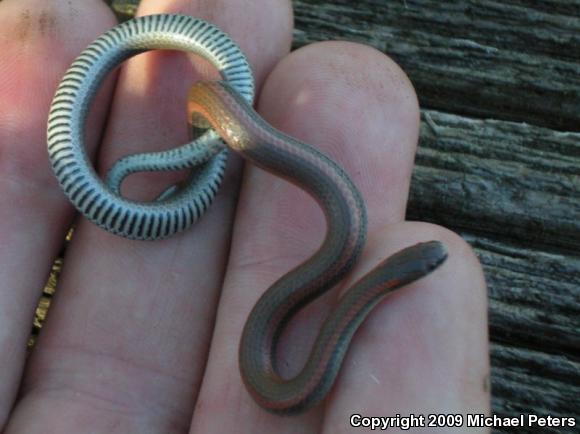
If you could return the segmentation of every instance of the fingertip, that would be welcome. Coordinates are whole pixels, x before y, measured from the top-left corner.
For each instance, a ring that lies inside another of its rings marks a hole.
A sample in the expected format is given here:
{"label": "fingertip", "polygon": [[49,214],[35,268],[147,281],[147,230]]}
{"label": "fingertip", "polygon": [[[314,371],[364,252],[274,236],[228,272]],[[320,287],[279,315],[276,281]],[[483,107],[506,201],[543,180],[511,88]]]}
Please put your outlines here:
{"label": "fingertip", "polygon": [[308,45],[293,52],[281,61],[268,77],[264,85],[258,107],[263,116],[277,128],[318,147],[344,167],[362,192],[369,209],[370,225],[397,221],[403,219],[418,136],[420,115],[416,94],[407,76],[396,63],[379,51],[369,46],[350,42],[329,41]]}
{"label": "fingertip", "polygon": [[[265,85],[265,91],[280,96],[288,95],[295,104],[306,102],[304,93],[307,89],[312,95],[310,99],[316,101],[316,97],[323,99],[336,95],[345,96],[354,104],[361,100],[360,106],[369,106],[365,114],[371,113],[375,109],[385,116],[390,114],[403,116],[413,122],[416,129],[420,118],[418,101],[414,88],[404,71],[391,59],[383,53],[370,46],[353,42],[341,41],[325,41],[311,44],[297,49],[283,59],[271,73]],[[266,97],[261,103],[272,104]],[[302,94],[297,94],[296,90],[301,90]],[[392,105],[396,110],[390,110]],[[349,114],[342,112],[342,116]]]}
{"label": "fingertip", "polygon": [[[370,403],[364,411],[407,414],[421,412],[469,413],[474,412],[485,413],[489,411],[489,392],[484,386],[489,374],[489,357],[487,323],[487,293],[482,268],[472,248],[457,234],[445,228],[430,223],[406,222],[385,227],[371,234],[368,247],[361,261],[371,268],[383,258],[415,243],[433,240],[440,241],[448,250],[448,260],[430,274],[390,295],[372,311],[355,335],[334,392],[332,411],[345,411],[354,412],[365,403]],[[360,269],[356,275],[363,275],[369,271]]]}

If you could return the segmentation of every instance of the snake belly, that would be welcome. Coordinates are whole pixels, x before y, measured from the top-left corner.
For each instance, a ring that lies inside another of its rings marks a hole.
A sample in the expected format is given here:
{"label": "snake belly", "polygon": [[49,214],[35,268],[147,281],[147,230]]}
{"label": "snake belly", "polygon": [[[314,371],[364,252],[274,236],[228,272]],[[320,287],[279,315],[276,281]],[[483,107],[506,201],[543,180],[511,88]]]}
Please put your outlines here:
{"label": "snake belly", "polygon": [[[50,110],[47,129],[49,160],[62,189],[77,209],[92,222],[112,233],[131,239],[153,240],[167,237],[188,227],[198,219],[212,202],[223,178],[227,149],[215,132],[209,131],[189,144],[167,151],[132,155],[117,162],[107,178],[107,184],[101,180],[90,163],[85,147],[84,130],[88,109],[103,79],[111,70],[129,57],[153,49],[168,49],[185,51],[197,54],[205,58],[216,67],[223,79],[230,83],[247,101],[252,102],[254,94],[254,82],[250,66],[238,46],[224,33],[216,27],[202,20],[183,15],[162,14],[145,16],[128,21],[111,29],[89,45],[73,63],[64,76],[54,96]],[[171,194],[162,195],[164,199],[148,203],[129,200],[119,195],[119,183],[130,173],[145,170],[176,170],[195,167],[187,184]]]}
{"label": "snake belly", "polygon": [[341,167],[316,149],[276,130],[261,118],[243,98],[225,82],[199,82],[191,88],[188,100],[189,121],[195,126],[209,123],[232,149],[254,164],[293,183],[307,192],[318,202],[325,214],[328,232],[318,251],[303,263],[280,278],[262,295],[252,310],[244,327],[239,349],[239,364],[242,378],[250,394],[259,405],[271,412],[281,414],[294,414],[307,410],[318,403],[328,394],[337,375],[351,338],[368,313],[389,292],[427,275],[446,259],[447,253],[442,243],[435,241],[414,245],[386,259],[347,291],[322,326],[306,364],[296,378],[284,379],[277,373],[275,356],[277,342],[286,324],[297,311],[334,286],[352,269],[361,253],[366,238],[366,210],[361,194]]}

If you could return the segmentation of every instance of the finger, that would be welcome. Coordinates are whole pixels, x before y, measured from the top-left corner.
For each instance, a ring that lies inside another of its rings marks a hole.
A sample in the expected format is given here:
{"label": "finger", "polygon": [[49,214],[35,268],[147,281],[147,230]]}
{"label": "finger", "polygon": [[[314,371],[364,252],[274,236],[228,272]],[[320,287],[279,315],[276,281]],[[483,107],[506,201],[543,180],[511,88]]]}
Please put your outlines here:
{"label": "finger", "polygon": [[[72,7],[68,1],[5,0],[0,3],[0,43],[2,50],[0,61],[0,198],[0,277],[1,283],[0,296],[0,432],[3,428],[14,400],[22,369],[35,306],[54,259],[60,248],[72,214],[72,208],[66,202],[48,164],[46,146],[46,124],[50,102],[60,78],[70,63],[84,45],[114,22],[114,17],[101,2],[83,2]],[[103,88],[100,97],[96,102],[89,125],[89,135],[94,138],[102,127],[104,113],[112,88],[108,82]],[[68,37],[73,32],[76,38]]]}
{"label": "finger", "polygon": [[[430,432],[447,431],[454,422],[466,432],[466,420],[436,421],[439,425],[429,425],[428,414],[461,415],[464,419],[467,414],[489,414],[489,357],[488,352],[486,287],[481,267],[471,249],[461,238],[447,230],[430,224],[414,222],[407,222],[388,226],[376,232],[361,260],[361,265],[349,280],[349,284],[360,278],[382,259],[403,248],[421,241],[440,240],[447,246],[448,260],[432,274],[392,294],[376,307],[357,332],[351,344],[335,386],[327,403],[324,432],[332,433],[352,430],[350,423],[352,414],[364,416],[425,416],[424,426],[419,425],[411,428],[408,432]],[[361,419],[353,419],[356,424]]]}
{"label": "finger", "polygon": [[[277,66],[265,84],[258,109],[275,127],[317,147],[342,165],[362,192],[368,207],[370,232],[383,225],[403,218],[418,129],[418,107],[413,89],[402,71],[382,53],[357,44],[332,42],[316,44],[294,52]],[[253,167],[247,167],[236,218],[236,223],[229,265],[206,376],[199,401],[194,425],[211,431],[219,426],[221,430],[256,431],[297,432],[297,425],[307,432],[314,432],[321,421],[319,409],[303,416],[285,419],[267,415],[252,402],[242,384],[237,366],[237,351],[241,330],[249,312],[259,296],[278,278],[312,254],[324,236],[325,224],[320,211],[314,201],[289,183]],[[327,297],[325,302],[310,306],[298,316],[280,343],[279,365],[286,375],[295,375],[302,365],[322,319],[326,316],[331,299]],[[216,418],[216,414],[231,414],[231,418]]]}
{"label": "finger", "polygon": [[[109,432],[112,425],[124,432],[184,432],[189,426],[197,387],[203,370],[222,278],[221,274],[229,244],[229,227],[235,200],[235,183],[230,176],[214,205],[193,229],[167,240],[147,243],[121,239],[81,221],[66,257],[59,290],[30,365],[24,390],[24,404],[17,412],[24,424],[30,411],[41,411],[51,399],[50,411],[35,419],[45,432],[58,428],[58,432]],[[103,168],[121,154],[150,150],[161,145],[171,147],[186,142],[185,105],[186,90],[200,74],[194,73],[203,62],[190,65],[185,54],[172,52],[146,53],[126,63],[119,77],[101,158]],[[168,2],[144,1],[139,14],[173,12],[208,18],[228,33],[249,53],[255,69],[262,75],[289,46],[290,35],[288,3],[280,1],[256,0],[239,7],[239,2]],[[154,194],[163,189],[158,178],[142,176],[128,187],[129,195]],[[254,43],[269,47],[262,53],[252,48]],[[56,416],[66,410],[72,417],[64,421]]]}

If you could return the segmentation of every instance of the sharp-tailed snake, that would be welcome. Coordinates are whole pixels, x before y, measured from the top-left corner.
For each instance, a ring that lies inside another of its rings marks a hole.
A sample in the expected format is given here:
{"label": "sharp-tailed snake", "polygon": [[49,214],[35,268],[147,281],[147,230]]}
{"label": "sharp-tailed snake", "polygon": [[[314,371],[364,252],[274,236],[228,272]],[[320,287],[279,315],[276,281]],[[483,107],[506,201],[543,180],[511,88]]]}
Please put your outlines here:
{"label": "sharp-tailed snake", "polygon": [[[273,413],[292,414],[312,408],[327,395],[338,373],[349,344],[355,332],[372,308],[391,291],[427,275],[446,259],[447,254],[442,242],[432,241],[411,246],[386,259],[344,293],[337,305],[322,326],[306,364],[297,376],[288,380],[279,376],[274,355],[279,338],[286,324],[297,311],[334,286],[354,267],[362,251],[366,236],[366,210],[361,194],[342,168],[319,151],[276,130],[262,119],[252,108],[254,89],[252,73],[244,55],[230,38],[211,24],[184,15],[151,15],[125,22],[99,37],[75,60],[64,76],[56,92],[50,111],[47,131],[50,162],[61,186],[75,207],[91,221],[110,232],[132,239],[152,240],[167,237],[188,227],[200,217],[216,195],[222,178],[226,161],[226,145],[252,163],[293,183],[307,192],[321,205],[327,221],[326,237],[318,251],[304,262],[277,280],[262,296],[251,311],[243,331],[239,351],[239,364],[242,378],[250,394],[259,405]],[[192,85],[188,99],[188,116],[192,127],[208,129],[205,133],[188,144],[169,151],[130,155],[116,162],[103,182],[90,164],[85,148],[84,126],[90,104],[106,74],[127,58],[150,49],[171,49],[193,52],[208,59],[221,74],[223,81],[201,82]],[[192,167],[192,173],[186,185],[169,187],[156,201],[146,203],[129,200],[120,195],[120,183],[127,174],[147,170],[175,170]]]}

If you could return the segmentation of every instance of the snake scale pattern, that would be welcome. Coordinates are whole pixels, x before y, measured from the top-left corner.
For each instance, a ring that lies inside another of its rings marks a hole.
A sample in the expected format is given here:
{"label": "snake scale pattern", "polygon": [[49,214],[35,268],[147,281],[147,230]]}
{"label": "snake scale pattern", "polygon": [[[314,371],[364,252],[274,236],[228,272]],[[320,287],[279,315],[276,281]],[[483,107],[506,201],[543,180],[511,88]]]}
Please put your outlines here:
{"label": "snake scale pattern", "polygon": [[[146,16],[125,22],[104,34],[87,47],[66,72],[56,92],[50,110],[47,131],[49,159],[59,183],[74,206],[92,222],[112,233],[131,239],[150,240],[168,237],[187,228],[199,218],[212,202],[222,181],[227,155],[227,147],[215,132],[209,130],[189,144],[167,151],[132,155],[117,162],[103,182],[89,161],[86,151],[84,128],[89,107],[102,81],[111,70],[130,57],[152,49],[168,49],[185,51],[197,54],[205,58],[216,67],[222,77],[248,101],[252,102],[254,95],[254,82],[250,66],[240,49],[225,33],[207,22],[187,16],[165,14]],[[126,199],[119,194],[119,184],[128,173],[146,170],[176,170],[194,167],[186,185],[162,195],[162,199],[151,202],[139,202]]]}

